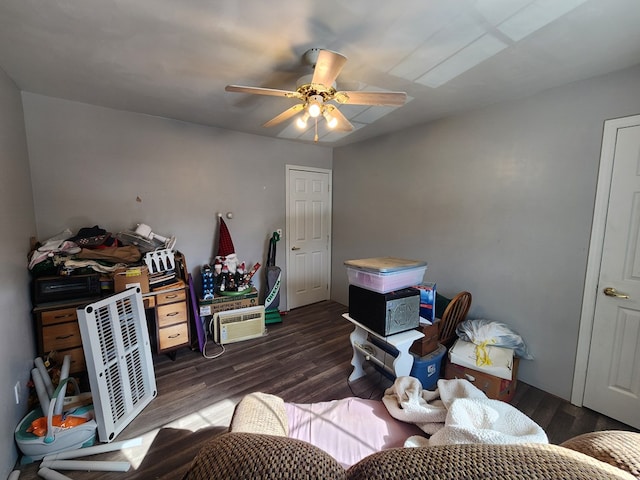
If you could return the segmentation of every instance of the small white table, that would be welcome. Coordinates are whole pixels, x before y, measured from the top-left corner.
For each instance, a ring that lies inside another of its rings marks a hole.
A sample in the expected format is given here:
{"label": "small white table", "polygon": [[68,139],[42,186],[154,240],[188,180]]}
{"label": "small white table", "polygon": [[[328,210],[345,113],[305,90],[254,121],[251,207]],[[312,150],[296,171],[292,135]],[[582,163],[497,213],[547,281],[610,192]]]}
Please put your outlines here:
{"label": "small white table", "polygon": [[[413,363],[413,356],[409,353],[409,349],[414,341],[425,336],[422,332],[414,329],[387,336],[380,335],[367,327],[358,322],[345,313],[343,317],[352,323],[355,327],[354,331],[349,335],[353,350],[353,355],[351,363],[354,369],[349,378],[351,382],[365,375],[365,372],[362,366],[365,360],[369,360],[373,361],[380,366],[388,370],[397,377],[404,376],[409,376]],[[395,348],[399,352],[393,361],[393,366],[391,370],[385,363],[383,359],[377,357],[375,347],[366,340],[369,334],[383,342]]]}

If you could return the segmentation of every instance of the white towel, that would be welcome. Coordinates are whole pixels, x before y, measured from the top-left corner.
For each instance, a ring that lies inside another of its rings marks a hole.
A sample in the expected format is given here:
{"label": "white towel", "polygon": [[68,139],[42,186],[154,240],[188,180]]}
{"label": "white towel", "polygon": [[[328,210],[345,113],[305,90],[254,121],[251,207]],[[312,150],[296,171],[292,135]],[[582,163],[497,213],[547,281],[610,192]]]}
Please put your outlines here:
{"label": "white towel", "polygon": [[458,443],[483,443],[502,444],[525,443],[549,443],[545,431],[528,417],[511,405],[501,401],[488,399],[484,393],[465,379],[439,380],[438,387],[435,392],[423,390],[420,381],[412,377],[399,377],[390,388],[386,390],[382,400],[391,415],[398,420],[414,423],[426,433],[432,435],[430,439],[414,436],[405,441],[405,446],[438,445]]}
{"label": "white towel", "polygon": [[434,392],[423,390],[420,381],[413,377],[398,377],[392,386],[386,390],[382,400],[391,416],[402,421],[415,424],[427,433],[433,434],[442,427],[447,415],[447,409],[439,397],[438,389]]}

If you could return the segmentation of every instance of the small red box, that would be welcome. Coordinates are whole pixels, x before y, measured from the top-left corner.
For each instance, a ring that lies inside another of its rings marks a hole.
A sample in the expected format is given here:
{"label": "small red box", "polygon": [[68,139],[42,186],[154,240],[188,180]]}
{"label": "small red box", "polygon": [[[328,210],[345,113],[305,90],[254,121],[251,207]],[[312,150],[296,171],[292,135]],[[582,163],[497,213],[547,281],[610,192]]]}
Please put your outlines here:
{"label": "small red box", "polygon": [[410,348],[410,352],[422,357],[431,353],[438,349],[439,331],[439,325],[436,323],[432,325],[421,325],[415,329],[425,334],[423,338],[414,341]]}

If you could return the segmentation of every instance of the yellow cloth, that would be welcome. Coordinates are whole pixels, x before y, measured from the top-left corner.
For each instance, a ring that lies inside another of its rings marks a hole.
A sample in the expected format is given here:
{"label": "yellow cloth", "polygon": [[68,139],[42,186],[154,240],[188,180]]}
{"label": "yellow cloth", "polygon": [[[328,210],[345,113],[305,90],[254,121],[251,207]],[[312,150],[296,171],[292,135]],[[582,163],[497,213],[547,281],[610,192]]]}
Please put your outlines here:
{"label": "yellow cloth", "polygon": [[493,363],[486,348],[487,344],[493,344],[496,342],[492,340],[486,340],[481,343],[476,345],[475,349],[476,355],[476,366],[489,366],[493,365]]}

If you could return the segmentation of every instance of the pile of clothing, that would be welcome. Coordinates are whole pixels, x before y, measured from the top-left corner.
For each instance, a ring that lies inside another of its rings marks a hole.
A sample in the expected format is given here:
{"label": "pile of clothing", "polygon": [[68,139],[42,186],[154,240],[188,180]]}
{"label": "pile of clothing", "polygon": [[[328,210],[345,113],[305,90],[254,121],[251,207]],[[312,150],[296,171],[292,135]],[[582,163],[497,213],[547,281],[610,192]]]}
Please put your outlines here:
{"label": "pile of clothing", "polygon": [[141,261],[142,253],[137,245],[126,245],[118,238],[97,225],[96,226],[81,228],[75,235],[70,229],[66,229],[58,234],[34,246],[28,257],[29,261],[28,267],[34,275],[69,275],[78,271],[87,272],[110,273]]}

